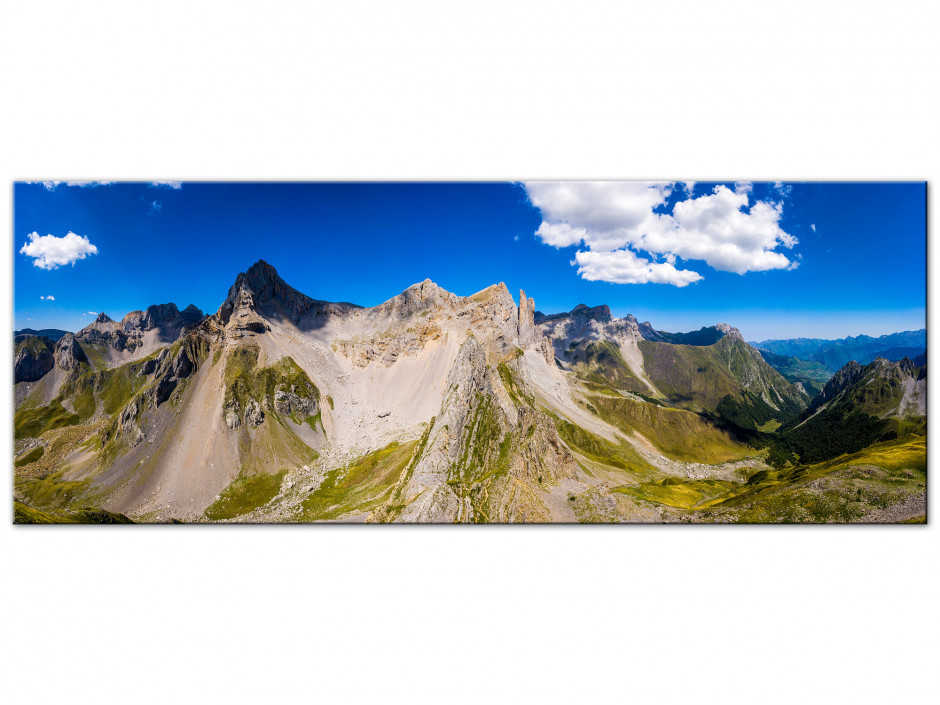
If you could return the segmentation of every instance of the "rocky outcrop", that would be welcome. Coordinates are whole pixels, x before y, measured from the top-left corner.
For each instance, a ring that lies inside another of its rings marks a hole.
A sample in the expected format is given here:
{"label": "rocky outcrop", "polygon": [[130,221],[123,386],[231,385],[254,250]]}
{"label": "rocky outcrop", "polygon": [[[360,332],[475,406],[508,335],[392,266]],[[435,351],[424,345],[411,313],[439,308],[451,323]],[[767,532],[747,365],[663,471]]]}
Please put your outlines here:
{"label": "rocky outcrop", "polygon": [[48,338],[40,336],[17,336],[21,339],[16,341],[16,349],[14,363],[14,383],[35,381],[40,379],[51,370],[55,362],[53,341]]}
{"label": "rocky outcrop", "polygon": [[60,369],[67,371],[71,371],[81,362],[87,363],[88,361],[84,351],[79,344],[75,336],[71,333],[67,333],[55,344],[54,355],[55,365]]}
{"label": "rocky outcrop", "polygon": [[518,329],[519,343],[521,347],[525,347],[535,344],[541,336],[536,326],[534,318],[535,312],[535,303],[533,299],[527,299],[524,290],[520,290],[519,298],[518,319]]}
{"label": "rocky outcrop", "polygon": [[237,400],[233,398],[226,403],[223,412],[223,416],[226,426],[231,430],[235,430],[241,426],[241,418],[239,406]]}
{"label": "rocky outcrop", "polygon": [[201,310],[191,304],[181,312],[173,302],[169,303],[149,306],[145,311],[134,311],[129,313],[122,319],[121,326],[124,332],[128,334],[145,332],[156,329],[164,331],[173,331],[177,333],[172,339],[176,338],[180,330],[193,327],[201,323],[205,316]]}
{"label": "rocky outcrop", "polygon": [[241,332],[264,333],[269,327],[264,320],[255,310],[254,294],[250,289],[244,286],[240,286],[233,295],[232,291],[220,310],[227,331],[235,333]]}
{"label": "rocky outcrop", "polygon": [[128,441],[133,446],[137,445],[145,439],[145,436],[137,421],[139,413],[141,412],[140,397],[135,397],[124,407],[119,418],[118,425],[118,430]]}
{"label": "rocky outcrop", "polygon": [[276,389],[274,393],[274,403],[275,411],[279,414],[287,416],[298,415],[302,418],[315,415],[319,409],[316,400],[311,396],[304,396],[297,393],[296,387],[292,386],[289,390],[284,388]]}
{"label": "rocky outcrop", "polygon": [[719,322],[714,327],[720,332],[734,340],[745,341],[739,330],[729,324]]}
{"label": "rocky outcrop", "polygon": [[851,361],[835,373],[819,394],[812,402],[807,410],[807,415],[811,414],[820,407],[833,399],[845,390],[857,382],[865,372],[865,368],[854,361]]}
{"label": "rocky outcrop", "polygon": [[365,367],[374,361],[379,361],[383,366],[388,367],[395,363],[402,356],[414,355],[422,350],[428,342],[440,339],[442,334],[440,326],[435,323],[423,321],[402,331],[393,330],[377,335],[346,340],[336,340],[333,344],[333,350],[350,359],[359,367]]}
{"label": "rocky outcrop", "polygon": [[79,331],[75,336],[85,341],[93,343],[102,343],[120,351],[127,347],[127,336],[120,324],[115,322],[106,314],[101,312],[93,322]]}
{"label": "rocky outcrop", "polygon": [[[165,350],[158,356],[155,367],[155,371],[158,381],[154,388],[154,397],[153,406],[156,407],[168,400],[179,384],[181,380],[188,378],[197,371],[200,361],[208,352],[208,345],[202,336],[194,332],[170,348]],[[149,366],[149,360],[143,367]]]}
{"label": "rocky outcrop", "polygon": [[254,399],[250,399],[246,407],[244,417],[245,425],[250,428],[255,428],[263,422],[264,418],[264,414],[259,403]]}
{"label": "rocky outcrop", "polygon": [[257,427],[264,421],[265,415],[260,403],[251,397],[247,402],[243,414],[237,400],[233,398],[228,401],[223,410],[223,416],[226,426],[231,430],[236,430],[243,425],[247,428],[252,429]]}
{"label": "rocky outcrop", "polygon": [[360,307],[347,303],[334,303],[315,300],[301,293],[286,283],[278,274],[274,267],[260,259],[245,272],[239,274],[215,317],[225,328],[254,332],[263,332],[264,321],[258,310],[266,314],[284,315],[297,325],[306,317],[313,315],[342,315]]}
{"label": "rocky outcrop", "polygon": [[461,306],[460,297],[445,290],[429,279],[422,282],[412,285],[400,294],[370,310],[370,314],[377,317],[392,316],[398,318],[406,318],[421,314],[430,314],[442,312],[446,314],[454,314]]}
{"label": "rocky outcrop", "polygon": [[176,341],[187,330],[195,328],[205,319],[204,314],[192,304],[180,312],[174,302],[150,306],[144,311],[131,311],[120,322],[116,322],[104,313],[99,314],[95,321],[78,332],[77,337],[81,340],[106,346],[117,352],[133,352],[143,345],[145,335],[152,331],[157,331],[158,341],[169,343]]}

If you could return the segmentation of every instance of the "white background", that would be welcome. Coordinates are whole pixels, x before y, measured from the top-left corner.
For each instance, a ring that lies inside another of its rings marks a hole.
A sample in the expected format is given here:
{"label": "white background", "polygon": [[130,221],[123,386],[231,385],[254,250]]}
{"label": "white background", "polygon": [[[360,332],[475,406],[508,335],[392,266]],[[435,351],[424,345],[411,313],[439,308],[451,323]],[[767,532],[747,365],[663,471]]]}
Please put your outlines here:
{"label": "white background", "polygon": [[[0,220],[11,224],[13,179],[474,179],[568,178],[936,179],[938,170],[936,2],[533,2],[259,3],[4,2]],[[10,702],[459,702],[592,702],[606,699],[642,703],[924,702],[936,699],[938,527],[700,527],[394,528],[286,527],[16,528],[4,507],[1,684]],[[9,348],[3,346],[2,368],[13,385]],[[891,267],[891,232],[885,232],[884,263]],[[2,261],[12,277],[12,240]],[[8,301],[0,329],[13,329]],[[8,407],[0,424],[11,429]]]}

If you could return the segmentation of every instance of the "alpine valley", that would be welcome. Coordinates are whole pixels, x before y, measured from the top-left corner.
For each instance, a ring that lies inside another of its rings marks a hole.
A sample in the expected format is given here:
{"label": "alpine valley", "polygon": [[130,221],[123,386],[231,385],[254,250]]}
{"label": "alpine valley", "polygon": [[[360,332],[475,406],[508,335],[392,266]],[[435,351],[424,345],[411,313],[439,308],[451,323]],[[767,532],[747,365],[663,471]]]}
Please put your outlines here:
{"label": "alpine valley", "polygon": [[796,522],[924,522],[926,508],[926,334],[839,341],[767,341],[759,351],[725,323],[688,333],[667,333],[629,316],[614,319],[608,306],[578,306],[569,312],[543,315],[522,291],[516,300],[503,283],[462,298],[426,280],[373,308],[315,300],[292,288],[263,260],[238,275],[216,313],[162,303],[113,321],[103,314],[81,331],[27,330],[15,334],[15,399],[14,518],[17,523],[238,522]]}

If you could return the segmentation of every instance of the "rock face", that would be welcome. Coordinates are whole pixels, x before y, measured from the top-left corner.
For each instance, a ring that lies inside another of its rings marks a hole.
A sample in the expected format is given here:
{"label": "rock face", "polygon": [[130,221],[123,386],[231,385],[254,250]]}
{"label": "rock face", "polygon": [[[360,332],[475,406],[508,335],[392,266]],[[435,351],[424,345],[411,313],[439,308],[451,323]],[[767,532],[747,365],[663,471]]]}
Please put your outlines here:
{"label": "rock face", "polygon": [[435,418],[428,432],[426,444],[401,495],[418,498],[406,506],[397,520],[405,522],[547,521],[548,513],[537,496],[536,487],[546,486],[564,477],[573,477],[576,465],[573,457],[561,442],[549,417],[525,403],[516,409],[497,372],[488,364],[485,348],[471,335],[463,345],[447,380],[447,393],[439,416]]}
{"label": "rock face", "polygon": [[17,336],[14,364],[14,383],[35,381],[40,379],[51,370],[54,364],[54,345],[51,339],[41,336]]}
{"label": "rock face", "polygon": [[245,272],[238,275],[225,300],[217,313],[216,318],[222,326],[230,329],[263,333],[264,322],[261,313],[269,315],[283,315],[296,324],[309,315],[341,315],[359,307],[352,304],[323,302],[306,296],[284,282],[273,267],[262,259]]}
{"label": "rock face", "polygon": [[177,334],[181,329],[198,325],[205,317],[201,310],[191,304],[180,313],[175,303],[162,304],[149,306],[145,311],[134,311],[127,314],[121,322],[121,328],[126,334],[141,333],[155,329],[174,330]]}
{"label": "rock face", "polygon": [[285,416],[298,415],[302,418],[315,415],[319,411],[317,402],[310,396],[302,396],[298,394],[296,389],[293,385],[289,390],[285,389],[276,389],[274,393],[274,406],[277,413]]}
{"label": "rock face", "polygon": [[527,299],[524,290],[520,290],[519,296],[518,321],[518,333],[520,346],[525,346],[533,344],[541,337],[540,333],[536,327],[534,318],[535,314],[535,303],[533,299]]}
{"label": "rock face", "polygon": [[70,371],[79,363],[83,362],[88,363],[86,355],[73,334],[67,332],[56,344],[54,352],[55,365],[60,369],[66,371]]}
{"label": "rock face", "polygon": [[250,399],[247,405],[245,413],[245,424],[250,428],[256,427],[262,423],[264,419],[264,414],[259,403],[255,399]]}
{"label": "rock face", "polygon": [[144,347],[148,334],[156,335],[156,344],[165,344],[175,342],[187,330],[195,328],[204,320],[205,316],[197,307],[190,305],[181,313],[173,303],[151,305],[144,311],[131,311],[120,322],[116,322],[104,313],[99,314],[95,321],[79,331],[76,335],[80,340],[97,345],[103,346],[118,353],[133,353]]}

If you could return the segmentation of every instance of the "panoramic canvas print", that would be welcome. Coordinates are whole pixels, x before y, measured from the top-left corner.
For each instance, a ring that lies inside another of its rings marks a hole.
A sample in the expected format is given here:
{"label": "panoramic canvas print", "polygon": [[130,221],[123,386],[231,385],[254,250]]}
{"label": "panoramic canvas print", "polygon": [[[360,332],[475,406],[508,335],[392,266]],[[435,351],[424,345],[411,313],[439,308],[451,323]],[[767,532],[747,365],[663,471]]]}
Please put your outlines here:
{"label": "panoramic canvas print", "polygon": [[923,523],[927,514],[926,183],[553,181],[470,183],[299,183],[46,181],[14,183],[14,413],[13,502],[15,523]]}

